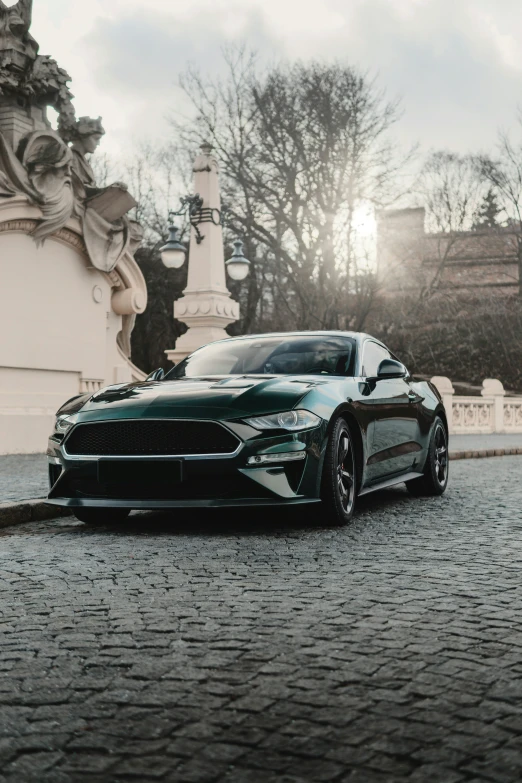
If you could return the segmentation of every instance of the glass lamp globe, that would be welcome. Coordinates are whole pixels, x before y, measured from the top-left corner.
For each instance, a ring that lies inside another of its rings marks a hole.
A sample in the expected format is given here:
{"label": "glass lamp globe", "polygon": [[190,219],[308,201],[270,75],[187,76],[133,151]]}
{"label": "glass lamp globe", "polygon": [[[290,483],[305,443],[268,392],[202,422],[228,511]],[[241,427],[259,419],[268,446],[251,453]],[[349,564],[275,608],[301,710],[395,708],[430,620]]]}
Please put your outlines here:
{"label": "glass lamp globe", "polygon": [[250,262],[243,256],[243,244],[241,240],[236,240],[234,243],[234,252],[230,259],[225,264],[228,273],[231,279],[239,281],[245,279],[249,272]]}
{"label": "glass lamp globe", "polygon": [[178,229],[172,225],[169,228],[169,237],[167,242],[164,246],[160,248],[161,259],[165,267],[170,268],[178,268],[182,267],[185,261],[185,256],[186,250],[183,244],[178,241],[177,237]]}

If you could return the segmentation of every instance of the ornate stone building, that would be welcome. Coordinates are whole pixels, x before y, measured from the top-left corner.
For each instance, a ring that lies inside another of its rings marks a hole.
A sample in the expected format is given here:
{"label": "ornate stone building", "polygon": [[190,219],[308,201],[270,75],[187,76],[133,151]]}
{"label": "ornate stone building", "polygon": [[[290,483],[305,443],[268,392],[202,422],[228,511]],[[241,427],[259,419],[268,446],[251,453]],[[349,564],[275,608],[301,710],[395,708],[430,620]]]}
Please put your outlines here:
{"label": "ornate stone building", "polygon": [[378,272],[385,294],[391,296],[409,292],[413,294],[421,288],[428,286],[443,293],[468,294],[479,297],[496,295],[505,296],[518,294],[521,283],[518,258],[518,249],[521,238],[520,231],[513,227],[503,227],[451,233],[430,233],[425,230],[425,208],[386,210],[378,214],[377,231],[377,250]]}
{"label": "ornate stone building", "polygon": [[[8,8],[0,1],[0,453],[44,451],[56,409],[69,397],[115,382],[124,382],[145,377],[130,361],[130,336],[136,315],[144,310],[148,299],[145,282],[133,255],[141,239],[140,227],[127,215],[136,203],[122,182],[107,188],[98,188],[89,161],[104,133],[100,118],[76,118],[66,72],[49,57],[38,54],[38,45],[30,33],[32,0],[22,0]],[[50,127],[46,113],[48,105],[57,109],[59,119],[57,132]]]}

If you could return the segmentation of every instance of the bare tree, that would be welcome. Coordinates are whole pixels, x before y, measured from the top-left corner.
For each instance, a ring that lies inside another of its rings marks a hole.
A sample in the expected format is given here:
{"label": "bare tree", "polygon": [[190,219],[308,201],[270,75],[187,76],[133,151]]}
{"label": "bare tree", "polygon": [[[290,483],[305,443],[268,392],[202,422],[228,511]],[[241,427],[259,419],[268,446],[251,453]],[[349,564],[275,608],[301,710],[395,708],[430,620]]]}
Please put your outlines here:
{"label": "bare tree", "polygon": [[390,132],[399,115],[397,102],[389,102],[369,78],[350,67],[315,63],[278,66],[260,74],[253,55],[238,49],[227,51],[228,77],[207,81],[196,71],[188,70],[181,82],[195,109],[195,122],[174,121],[174,130],[183,145],[193,148],[199,141],[211,141],[222,165],[224,199],[229,209],[231,230],[243,234],[254,269],[249,281],[239,289],[246,315],[240,329],[248,332],[264,313],[293,328],[362,328],[376,293],[376,279],[357,238],[354,214],[361,203],[388,203],[394,178],[404,161],[396,152]]}
{"label": "bare tree", "polygon": [[471,231],[477,221],[479,213],[488,189],[475,158],[469,155],[460,155],[447,151],[437,151],[429,155],[420,173],[417,189],[426,210],[426,222],[428,230],[433,234],[429,243],[430,249],[436,246],[436,257],[432,259],[430,273],[423,282],[420,292],[420,302],[424,301],[440,290],[447,264],[458,254],[460,246],[466,241],[465,232]]}
{"label": "bare tree", "polygon": [[94,172],[97,185],[100,187],[106,187],[118,179],[114,174],[115,167],[113,158],[103,151],[91,156],[90,160],[90,164]]}
{"label": "bare tree", "polygon": [[[511,239],[517,260],[518,274],[518,296],[522,298],[522,139],[514,143],[506,132],[500,132],[498,140],[497,149],[493,156],[482,155],[479,159],[481,174],[492,188],[498,200],[508,219],[508,223],[514,230],[511,234]],[[522,112],[519,116],[519,125],[522,130]]]}

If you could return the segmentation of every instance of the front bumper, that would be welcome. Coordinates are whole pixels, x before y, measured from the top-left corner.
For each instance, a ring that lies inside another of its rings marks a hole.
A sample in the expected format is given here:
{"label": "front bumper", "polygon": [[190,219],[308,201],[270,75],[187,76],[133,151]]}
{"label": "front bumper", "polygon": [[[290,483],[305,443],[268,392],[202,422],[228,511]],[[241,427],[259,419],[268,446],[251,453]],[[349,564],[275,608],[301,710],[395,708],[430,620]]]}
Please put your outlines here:
{"label": "front bumper", "polygon": [[[235,453],[228,456],[183,456],[183,480],[172,484],[156,484],[151,480],[114,484],[100,482],[98,472],[98,458],[70,456],[62,444],[51,436],[48,447],[50,491],[48,498],[50,503],[71,508],[89,507],[145,509],[153,509],[282,505],[318,502],[319,496],[320,476],[326,436],[326,423],[315,429],[297,433],[268,434],[257,431],[242,424],[237,427],[231,422],[225,423],[241,440],[241,445]],[[261,453],[299,451],[306,455],[303,460],[260,467],[248,463],[248,458]],[[115,457],[120,461],[132,461],[133,467],[150,459],[170,461],[168,457]]]}

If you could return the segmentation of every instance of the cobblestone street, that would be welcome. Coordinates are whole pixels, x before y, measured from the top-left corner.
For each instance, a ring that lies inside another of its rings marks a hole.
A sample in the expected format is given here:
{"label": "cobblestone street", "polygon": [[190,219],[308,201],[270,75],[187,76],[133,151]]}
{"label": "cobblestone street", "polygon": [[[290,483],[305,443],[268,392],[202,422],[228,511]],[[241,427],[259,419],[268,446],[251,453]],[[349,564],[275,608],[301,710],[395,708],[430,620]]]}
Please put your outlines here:
{"label": "cobblestone street", "polygon": [[522,780],[522,456],[452,462],[450,488],[442,499],[412,499],[403,487],[364,498],[354,523],[343,529],[321,528],[314,514],[240,511],[231,516],[201,511],[174,515],[135,515],[121,527],[93,528],[68,518],[0,530],[0,782],[149,781],[256,783],[314,781],[452,783],[482,781],[505,783]]}

